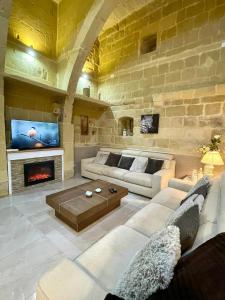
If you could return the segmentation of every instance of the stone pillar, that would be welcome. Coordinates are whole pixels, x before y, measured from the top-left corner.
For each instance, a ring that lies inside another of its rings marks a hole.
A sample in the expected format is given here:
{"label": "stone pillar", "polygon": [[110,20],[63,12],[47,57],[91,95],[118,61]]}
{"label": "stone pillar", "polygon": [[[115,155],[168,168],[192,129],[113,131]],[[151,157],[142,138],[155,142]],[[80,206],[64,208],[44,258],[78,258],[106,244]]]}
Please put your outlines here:
{"label": "stone pillar", "polygon": [[4,104],[4,81],[3,76],[5,61],[5,56],[7,44],[8,21],[10,15],[12,0],[1,0],[0,5],[0,196],[5,196],[8,192],[8,184],[7,169],[6,150],[5,127]]}
{"label": "stone pillar", "polygon": [[66,179],[74,176],[74,126],[71,122],[72,118],[73,106],[73,95],[71,96],[66,98],[64,108],[64,112],[63,121],[61,124],[61,144],[64,149],[65,153],[64,158],[64,174]]}

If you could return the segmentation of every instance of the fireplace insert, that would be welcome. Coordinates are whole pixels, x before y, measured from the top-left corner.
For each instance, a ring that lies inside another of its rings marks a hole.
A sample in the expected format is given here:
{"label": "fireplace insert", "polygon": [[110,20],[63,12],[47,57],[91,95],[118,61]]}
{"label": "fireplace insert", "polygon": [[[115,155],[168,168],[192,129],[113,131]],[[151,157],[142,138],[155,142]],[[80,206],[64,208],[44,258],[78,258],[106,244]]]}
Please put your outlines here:
{"label": "fireplace insert", "polygon": [[33,185],[44,182],[53,180],[55,179],[55,175],[54,160],[50,160],[52,161],[47,161],[34,163],[30,163],[24,164],[24,185],[27,186]]}

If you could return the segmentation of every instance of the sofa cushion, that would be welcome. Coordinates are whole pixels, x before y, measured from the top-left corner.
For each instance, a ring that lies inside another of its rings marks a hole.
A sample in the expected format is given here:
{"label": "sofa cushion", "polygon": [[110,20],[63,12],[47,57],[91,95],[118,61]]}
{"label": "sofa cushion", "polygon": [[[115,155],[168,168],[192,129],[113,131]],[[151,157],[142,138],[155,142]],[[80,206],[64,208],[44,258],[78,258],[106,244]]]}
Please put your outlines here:
{"label": "sofa cushion", "polygon": [[220,201],[221,193],[220,186],[220,182],[219,180],[215,180],[210,188],[201,213],[201,221],[200,221],[202,224],[208,222],[216,223],[218,218],[218,214],[220,207]]}
{"label": "sofa cushion", "polygon": [[136,157],[130,169],[131,172],[144,173],[148,162],[148,158],[144,157]]}
{"label": "sofa cushion", "polygon": [[102,170],[102,174],[106,176],[118,179],[123,180],[125,173],[126,175],[129,171],[115,167],[109,167],[107,168],[106,168]]}
{"label": "sofa cushion", "polygon": [[151,188],[152,186],[152,175],[150,174],[144,173],[140,173],[132,172],[128,171],[125,175],[124,173],[124,181],[138,185],[147,187]]}
{"label": "sofa cushion", "polygon": [[167,288],[173,276],[175,267],[180,257],[180,242],[179,235],[180,237],[179,229],[175,226],[170,226],[152,235],[147,245],[135,255],[127,269],[122,275],[116,286],[115,294],[127,300],[135,299],[136,300],[142,300],[147,298],[158,290]]}
{"label": "sofa cushion", "polygon": [[89,163],[91,164],[86,164],[85,166],[85,170],[89,172],[97,174],[102,175],[103,169],[109,169],[110,167],[104,165],[93,163]]}
{"label": "sofa cushion", "polygon": [[128,227],[123,225],[124,226],[119,226],[101,239],[100,241],[96,243],[75,260],[77,264],[78,264],[91,275],[92,278],[96,278],[97,281],[101,283],[102,286],[109,290],[114,289],[117,282],[119,278],[128,265],[135,254],[146,245],[149,240],[146,236]]}
{"label": "sofa cushion", "polygon": [[110,152],[110,153],[105,164],[105,165],[113,167],[117,167],[118,164],[121,158],[121,154],[117,154]]}
{"label": "sofa cushion", "polygon": [[157,203],[167,207],[174,210],[181,205],[180,204],[180,203],[185,196],[186,194],[187,193],[173,188],[168,187],[159,192],[151,201],[151,203]]}
{"label": "sofa cushion", "polygon": [[37,288],[37,292],[36,299],[46,299],[63,300],[61,299],[69,300],[80,299],[84,300],[97,299],[104,299],[105,295],[107,294],[105,290],[96,283],[93,279],[74,263],[64,258],[54,269],[49,271],[43,275],[38,284]]}
{"label": "sofa cushion", "polygon": [[156,203],[151,203],[149,204],[138,212],[133,216],[126,222],[126,225],[150,237],[151,235],[157,231],[162,229],[165,225],[165,223],[169,217],[173,212],[173,210],[171,209]]}
{"label": "sofa cushion", "polygon": [[145,173],[152,174],[153,174],[159,171],[159,169],[160,171],[162,167],[164,162],[163,160],[158,160],[149,158],[148,161],[148,163],[145,170]]}
{"label": "sofa cushion", "polygon": [[118,167],[119,168],[127,170],[129,170],[132,164],[135,159],[134,157],[122,156],[119,162]]}

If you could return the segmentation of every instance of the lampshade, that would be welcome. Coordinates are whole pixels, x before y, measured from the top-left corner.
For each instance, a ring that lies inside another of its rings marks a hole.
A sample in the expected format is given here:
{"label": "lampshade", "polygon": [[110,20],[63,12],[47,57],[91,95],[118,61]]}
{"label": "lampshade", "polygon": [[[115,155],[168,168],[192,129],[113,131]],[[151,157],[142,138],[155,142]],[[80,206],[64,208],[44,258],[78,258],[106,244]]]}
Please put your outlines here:
{"label": "lampshade", "polygon": [[204,155],[204,156],[201,161],[203,164],[214,165],[224,165],[223,159],[222,158],[219,152],[217,151],[210,151],[208,152]]}

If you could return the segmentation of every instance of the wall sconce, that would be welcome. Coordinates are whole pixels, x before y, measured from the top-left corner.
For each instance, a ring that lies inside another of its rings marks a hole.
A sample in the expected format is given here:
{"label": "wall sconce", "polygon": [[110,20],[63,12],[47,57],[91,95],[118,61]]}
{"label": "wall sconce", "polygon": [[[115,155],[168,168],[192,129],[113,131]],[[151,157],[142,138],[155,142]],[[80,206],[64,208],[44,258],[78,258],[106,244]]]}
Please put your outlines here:
{"label": "wall sconce", "polygon": [[34,58],[36,55],[35,51],[34,50],[32,45],[28,48],[27,53],[27,54]]}

